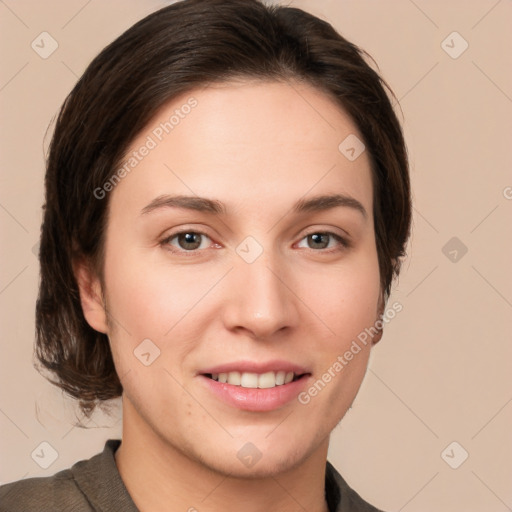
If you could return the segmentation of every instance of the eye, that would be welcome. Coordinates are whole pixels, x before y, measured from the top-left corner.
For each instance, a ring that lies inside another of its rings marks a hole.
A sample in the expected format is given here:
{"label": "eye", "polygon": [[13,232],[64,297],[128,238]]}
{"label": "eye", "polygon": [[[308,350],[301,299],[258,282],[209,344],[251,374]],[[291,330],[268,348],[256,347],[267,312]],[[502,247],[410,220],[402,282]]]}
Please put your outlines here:
{"label": "eye", "polygon": [[314,232],[305,236],[301,241],[298,246],[304,248],[303,241],[306,241],[306,248],[313,249],[328,250],[325,252],[330,252],[349,247],[349,243],[342,237],[332,232]]}
{"label": "eye", "polygon": [[[204,233],[191,230],[186,230],[174,233],[162,240],[160,244],[170,251],[184,254],[188,253],[192,254],[210,247],[212,242],[211,238]],[[343,237],[331,232],[314,232],[307,235],[299,242],[298,247],[327,252],[334,252],[351,246]],[[304,240],[306,244],[304,247]]]}
{"label": "eye", "polygon": [[199,249],[205,249],[211,245],[206,242],[208,239],[211,243],[211,239],[205,234],[197,231],[188,230],[175,233],[162,240],[161,245],[174,252],[194,252]]}

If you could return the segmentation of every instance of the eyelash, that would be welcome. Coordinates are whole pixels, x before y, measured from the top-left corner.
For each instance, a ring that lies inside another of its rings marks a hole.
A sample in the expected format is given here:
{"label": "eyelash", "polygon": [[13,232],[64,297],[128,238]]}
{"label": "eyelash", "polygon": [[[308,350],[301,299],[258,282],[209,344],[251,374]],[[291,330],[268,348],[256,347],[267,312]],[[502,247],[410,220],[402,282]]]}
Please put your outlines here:
{"label": "eyelash", "polygon": [[[204,249],[183,250],[183,249],[170,248],[170,241],[182,234],[195,234],[203,236],[211,240],[211,238],[204,232],[192,230],[183,230],[174,233],[164,238],[160,243],[161,246],[172,253],[176,254],[185,255],[188,257],[192,257],[197,256],[199,252],[206,250]],[[313,231],[303,236],[300,241],[304,240],[309,236],[317,234],[323,235],[327,235],[333,238],[338,242],[340,246],[336,248],[324,249],[315,249],[307,248],[307,250],[317,253],[325,253],[329,254],[345,250],[351,247],[351,245],[348,240],[335,233],[327,231]]]}

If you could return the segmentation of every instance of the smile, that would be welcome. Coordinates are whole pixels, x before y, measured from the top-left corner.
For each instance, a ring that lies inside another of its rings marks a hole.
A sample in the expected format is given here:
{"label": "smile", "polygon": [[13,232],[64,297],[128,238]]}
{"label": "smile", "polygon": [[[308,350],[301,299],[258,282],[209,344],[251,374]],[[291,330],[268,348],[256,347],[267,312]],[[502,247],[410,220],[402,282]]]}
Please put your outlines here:
{"label": "smile", "polygon": [[284,385],[296,380],[302,376],[291,371],[287,372],[283,370],[278,371],[270,371],[258,374],[259,373],[233,371],[222,373],[207,374],[206,376],[220,383],[226,383],[234,386],[238,386],[246,388],[261,389],[266,389]]}
{"label": "smile", "polygon": [[[201,374],[197,376],[201,378],[200,381],[210,393],[223,403],[238,409],[255,412],[267,412],[279,409],[289,404],[296,403],[296,398],[309,384],[313,376],[309,373],[298,374],[278,370],[279,371],[268,371],[264,373],[242,372],[232,371],[228,372]],[[226,382],[220,381],[226,378]]]}

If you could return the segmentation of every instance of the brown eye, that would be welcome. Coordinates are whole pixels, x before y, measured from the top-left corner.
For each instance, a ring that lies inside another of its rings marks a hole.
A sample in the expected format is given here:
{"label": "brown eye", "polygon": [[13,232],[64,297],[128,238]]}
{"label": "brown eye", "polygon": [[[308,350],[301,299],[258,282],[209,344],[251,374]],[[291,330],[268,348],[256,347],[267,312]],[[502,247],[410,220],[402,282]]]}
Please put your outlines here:
{"label": "brown eye", "polygon": [[201,235],[198,233],[189,232],[191,233],[182,233],[177,236],[177,240],[180,247],[186,250],[193,250],[199,248],[201,244]]}
{"label": "brown eye", "polygon": [[210,240],[208,236],[203,233],[191,231],[184,231],[182,232],[176,233],[168,237],[162,241],[162,245],[171,246],[173,250],[177,250],[177,252],[190,252],[195,251],[198,249],[203,249],[207,248],[209,244],[204,241],[206,240]]}
{"label": "brown eye", "polygon": [[307,235],[300,241],[299,247],[304,247],[304,245],[300,245],[305,239],[306,243],[306,248],[316,250],[322,250],[324,249],[333,250],[345,248],[349,246],[348,242],[338,235],[334,233],[328,232],[315,232]]}
{"label": "brown eye", "polygon": [[330,235],[323,233],[315,233],[307,236],[308,242],[309,247],[315,249],[322,249],[327,248],[329,243],[329,239]]}

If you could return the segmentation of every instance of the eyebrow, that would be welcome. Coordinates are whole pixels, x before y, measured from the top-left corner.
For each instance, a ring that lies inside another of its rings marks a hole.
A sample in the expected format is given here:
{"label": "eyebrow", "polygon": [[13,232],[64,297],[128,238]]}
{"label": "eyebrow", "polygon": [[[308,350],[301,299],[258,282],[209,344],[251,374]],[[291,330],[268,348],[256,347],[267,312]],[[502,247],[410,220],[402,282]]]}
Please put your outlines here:
{"label": "eyebrow", "polygon": [[[141,215],[145,215],[157,210],[164,208],[180,208],[185,209],[218,215],[225,215],[227,212],[223,203],[217,200],[196,196],[172,195],[162,195],[155,198],[141,210]],[[294,204],[292,211],[297,214],[308,212],[317,212],[329,210],[338,207],[346,207],[357,210],[366,220],[368,216],[367,212],[363,205],[356,199],[350,196],[342,194],[333,194],[316,196],[308,199],[301,199]]]}

